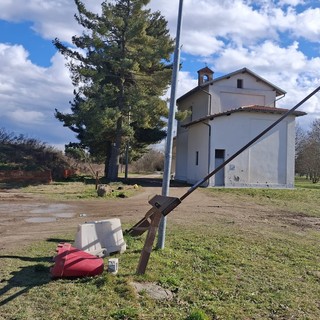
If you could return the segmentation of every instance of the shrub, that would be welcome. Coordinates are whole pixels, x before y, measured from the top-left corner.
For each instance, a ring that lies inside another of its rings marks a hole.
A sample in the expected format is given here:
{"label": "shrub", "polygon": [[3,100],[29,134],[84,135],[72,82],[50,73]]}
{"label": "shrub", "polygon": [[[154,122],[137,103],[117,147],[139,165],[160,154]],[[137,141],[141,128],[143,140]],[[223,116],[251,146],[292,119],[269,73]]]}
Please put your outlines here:
{"label": "shrub", "polygon": [[163,152],[151,149],[150,148],[149,152],[144,155],[138,160],[132,164],[132,171],[138,173],[142,172],[146,172],[163,171],[164,165],[164,156]]}
{"label": "shrub", "polygon": [[192,311],[190,315],[185,319],[187,320],[209,320],[209,317],[201,310],[196,310]]}

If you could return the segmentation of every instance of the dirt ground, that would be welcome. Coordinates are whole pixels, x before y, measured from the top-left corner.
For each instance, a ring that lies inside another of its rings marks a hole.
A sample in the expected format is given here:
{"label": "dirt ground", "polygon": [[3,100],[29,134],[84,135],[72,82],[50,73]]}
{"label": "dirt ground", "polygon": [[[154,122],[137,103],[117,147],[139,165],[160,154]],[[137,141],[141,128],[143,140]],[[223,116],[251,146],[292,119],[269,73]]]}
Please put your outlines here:
{"label": "dirt ground", "polygon": [[[151,207],[148,202],[155,194],[161,194],[161,179],[137,181],[142,186],[141,191],[129,198],[100,201],[102,200],[55,201],[46,199],[40,195],[22,193],[17,189],[0,190],[0,252],[9,252],[30,244],[35,241],[58,237],[67,233],[76,235],[78,224],[93,221],[114,218],[120,218],[122,223],[131,226],[140,220]],[[216,223],[235,224],[251,229],[268,225],[280,230],[290,225],[298,232],[302,232],[306,228],[312,228],[320,230],[320,219],[307,217],[297,214],[297,215],[265,205],[250,203],[242,203],[233,195],[219,193],[219,198],[210,195],[198,189],[185,199],[168,217],[168,222],[184,225],[194,223],[196,220],[198,224]],[[170,196],[181,197],[190,187],[176,185],[170,188]]]}

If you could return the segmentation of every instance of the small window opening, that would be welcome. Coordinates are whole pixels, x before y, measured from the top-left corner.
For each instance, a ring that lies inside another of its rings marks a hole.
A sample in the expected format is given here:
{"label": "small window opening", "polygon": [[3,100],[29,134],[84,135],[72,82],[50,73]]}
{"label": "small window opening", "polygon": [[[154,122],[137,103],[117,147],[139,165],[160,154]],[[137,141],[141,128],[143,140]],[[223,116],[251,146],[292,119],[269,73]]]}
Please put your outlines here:
{"label": "small window opening", "polygon": [[203,83],[210,81],[209,80],[209,76],[206,74],[204,74],[203,77]]}
{"label": "small window opening", "polygon": [[215,158],[225,159],[224,158],[225,154],[225,150],[223,149],[216,149],[215,152]]}
{"label": "small window opening", "polygon": [[237,79],[237,88],[241,88],[242,90],[243,86],[243,79]]}
{"label": "small window opening", "polygon": [[196,159],[195,163],[197,167],[199,164],[199,153],[200,152],[196,151],[196,158],[195,161]]}

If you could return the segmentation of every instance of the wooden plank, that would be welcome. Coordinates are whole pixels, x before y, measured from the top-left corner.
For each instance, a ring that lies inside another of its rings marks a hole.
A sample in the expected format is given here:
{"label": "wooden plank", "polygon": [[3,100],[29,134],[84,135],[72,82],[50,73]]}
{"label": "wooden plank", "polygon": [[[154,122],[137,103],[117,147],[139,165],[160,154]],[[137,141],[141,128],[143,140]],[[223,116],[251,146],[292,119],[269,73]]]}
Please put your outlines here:
{"label": "wooden plank", "polygon": [[164,216],[171,212],[174,208],[178,206],[181,202],[179,198],[166,196],[156,195],[148,202],[153,206],[147,213],[144,218],[140,220],[137,224],[127,231],[130,235],[135,236],[143,234],[147,229],[148,231],[144,246],[141,253],[139,263],[137,269],[137,274],[144,274],[151,254],[154,241],[159,225],[162,216]]}
{"label": "wooden plank", "polygon": [[152,219],[148,232],[143,249],[142,250],[136,273],[140,275],[144,275],[151,254],[154,241],[159,225],[162,216],[161,212],[160,212],[156,210],[155,211],[154,215],[152,215]]}
{"label": "wooden plank", "polygon": [[134,237],[137,236],[141,235],[146,231],[147,231],[149,227],[151,222],[151,218],[154,213],[155,213],[155,209],[153,208],[151,208],[146,214],[144,218],[143,218],[128,230],[125,231],[125,233],[130,235]]}

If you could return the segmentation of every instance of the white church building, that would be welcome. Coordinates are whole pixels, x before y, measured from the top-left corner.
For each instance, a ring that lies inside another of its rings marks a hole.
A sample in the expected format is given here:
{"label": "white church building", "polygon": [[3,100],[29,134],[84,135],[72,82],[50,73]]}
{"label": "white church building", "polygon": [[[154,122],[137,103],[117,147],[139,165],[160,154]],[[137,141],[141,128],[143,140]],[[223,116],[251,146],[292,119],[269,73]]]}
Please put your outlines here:
{"label": "white church building", "polygon": [[[198,86],[185,94],[177,100],[178,111],[188,111],[188,116],[182,121],[178,121],[177,134],[175,141],[176,147],[175,179],[193,184],[199,181],[221,164],[283,115],[288,109],[276,108],[276,101],[285,96],[286,92],[248,69],[244,68],[215,79],[213,76],[214,72],[207,67],[198,71]],[[265,135],[229,163],[207,181],[205,186],[290,188],[294,187],[295,137],[295,118],[307,114],[296,110]]]}

